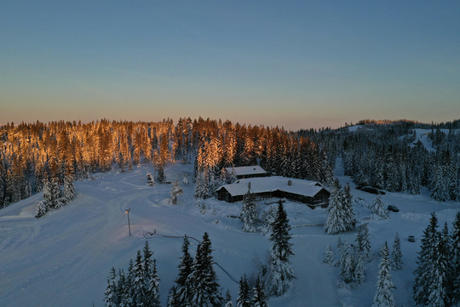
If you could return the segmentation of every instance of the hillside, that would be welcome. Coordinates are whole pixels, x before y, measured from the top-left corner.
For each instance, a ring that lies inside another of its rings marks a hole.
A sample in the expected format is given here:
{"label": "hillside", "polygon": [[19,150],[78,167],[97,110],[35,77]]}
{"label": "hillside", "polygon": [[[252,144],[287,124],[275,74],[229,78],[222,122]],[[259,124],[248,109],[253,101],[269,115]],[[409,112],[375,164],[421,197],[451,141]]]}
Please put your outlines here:
{"label": "hillside", "polygon": [[[206,230],[210,235],[215,261],[228,271],[235,280],[243,274],[251,275],[257,272],[257,265],[264,261],[269,245],[268,238],[260,233],[242,233],[240,222],[227,215],[238,215],[240,203],[226,203],[211,199],[203,201],[207,210],[200,210],[193,196],[193,184],[184,186],[184,194],[180,196],[178,205],[174,206],[169,203],[170,184],[150,186],[145,185],[145,174],[152,170],[146,165],[129,172],[122,173],[112,172],[95,174],[94,179],[76,182],[78,198],[69,205],[53,212],[38,220],[33,217],[33,206],[41,197],[41,192],[0,211],[0,292],[0,306],[102,306],[106,279],[111,266],[126,267],[129,261],[144,244],[144,233],[156,229],[157,234],[179,236],[186,234],[199,239]],[[412,305],[411,292],[416,253],[419,247],[421,234],[427,223],[431,212],[437,212],[440,223],[451,222],[459,205],[453,202],[440,203],[429,198],[425,193],[415,196],[402,193],[389,193],[382,198],[386,203],[396,205],[402,210],[398,213],[392,213],[389,220],[371,219],[369,210],[361,206],[354,207],[360,221],[369,223],[373,260],[366,267],[367,281],[356,289],[338,288],[338,269],[322,263],[322,255],[328,243],[335,247],[338,236],[326,235],[320,225],[325,222],[327,210],[320,208],[313,210],[300,203],[287,202],[286,207],[292,228],[294,249],[293,266],[297,277],[292,288],[283,297],[270,299],[270,306],[337,306],[340,302],[355,306],[370,306],[374,293],[378,260],[377,252],[385,240],[392,241],[396,231],[401,233],[404,269],[393,274],[393,279],[397,288],[395,294],[398,304]],[[182,240],[157,236],[148,241],[158,262],[162,304],[166,302],[168,291],[176,277]],[[168,180],[181,179],[186,173],[190,178],[193,170],[190,165],[177,164],[165,169]],[[223,292],[229,289],[234,299],[237,294],[237,285],[223,271],[215,267]],[[133,236],[129,237],[124,210],[131,207]],[[373,195],[352,189],[354,198],[360,198],[369,203],[374,199]],[[342,182],[351,182],[338,167],[337,174]],[[354,240],[356,233],[347,233],[341,237],[349,241]],[[416,235],[417,243],[411,243],[407,241],[408,235]],[[260,202],[258,210],[266,210],[267,206]],[[192,242],[192,255],[196,245]]]}

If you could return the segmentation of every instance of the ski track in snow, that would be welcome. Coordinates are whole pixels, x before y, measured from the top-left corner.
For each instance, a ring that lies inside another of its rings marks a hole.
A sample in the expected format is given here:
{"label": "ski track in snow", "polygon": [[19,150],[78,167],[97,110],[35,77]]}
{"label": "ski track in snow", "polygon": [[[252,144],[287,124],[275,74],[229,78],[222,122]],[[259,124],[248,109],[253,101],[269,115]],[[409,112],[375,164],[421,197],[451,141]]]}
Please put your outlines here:
{"label": "ski track in snow", "polygon": [[[204,201],[207,210],[202,214],[193,197],[193,183],[183,186],[184,194],[180,196],[178,205],[170,205],[169,200],[170,184],[157,184],[152,187],[146,186],[146,172],[154,172],[148,165],[122,173],[112,172],[94,175],[92,179],[76,182],[78,196],[72,203],[39,219],[33,217],[33,207],[42,197],[41,193],[0,210],[0,306],[102,306],[107,276],[111,267],[126,268],[130,258],[134,258],[137,250],[142,248],[146,240],[143,235],[156,229],[160,234],[180,237],[186,234],[200,239],[205,231],[209,233],[212,244],[214,260],[236,280],[243,274],[254,276],[257,264],[264,263],[270,247],[268,237],[258,233],[243,233],[239,220],[227,216],[239,214],[240,203],[228,203],[210,199]],[[431,200],[425,190],[423,195],[388,193],[381,197],[385,203],[396,205],[402,210],[387,220],[373,219],[366,206],[354,206],[360,220],[369,223],[373,259],[366,267],[367,280],[357,288],[338,287],[338,268],[322,264],[322,254],[329,243],[334,249],[339,236],[325,234],[322,228],[328,211],[320,208],[313,210],[303,204],[287,201],[285,205],[292,228],[292,241],[295,254],[292,259],[296,280],[284,296],[270,299],[269,306],[370,306],[374,295],[378,263],[378,251],[386,239],[392,245],[395,232],[400,233],[404,265],[402,271],[393,272],[393,280],[396,286],[395,295],[398,305],[413,306],[411,294],[416,255],[422,233],[428,222],[431,211],[436,211],[440,222],[452,222],[460,204],[451,202],[441,203]],[[182,240],[158,237],[147,239],[158,263],[161,301],[165,304],[169,290],[177,274]],[[180,182],[185,172],[191,179],[192,165],[177,164],[166,169],[167,180]],[[228,288],[235,300],[239,286],[220,269],[215,267],[218,279],[224,293]],[[375,195],[352,189],[354,198],[360,197],[367,203],[374,201]],[[336,174],[342,183],[351,182],[350,177],[345,177],[339,159]],[[128,236],[127,218],[123,211],[131,207],[132,237]],[[355,232],[340,235],[345,242],[355,240]],[[416,235],[417,243],[406,242],[408,235]],[[196,243],[191,242],[191,254],[195,253]],[[269,208],[261,202],[258,209]]]}

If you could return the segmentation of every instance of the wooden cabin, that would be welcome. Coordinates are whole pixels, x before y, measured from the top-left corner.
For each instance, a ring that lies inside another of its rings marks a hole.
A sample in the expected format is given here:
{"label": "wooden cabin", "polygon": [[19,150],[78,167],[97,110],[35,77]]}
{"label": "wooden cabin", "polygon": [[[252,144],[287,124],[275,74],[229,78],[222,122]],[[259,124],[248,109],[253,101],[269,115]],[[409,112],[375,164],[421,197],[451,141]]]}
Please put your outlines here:
{"label": "wooden cabin", "polygon": [[270,198],[274,197],[287,199],[304,203],[312,207],[320,206],[327,207],[329,200],[330,192],[319,183],[312,181],[293,178],[289,178],[280,176],[274,176],[270,177],[263,177],[247,178],[238,180],[234,183],[221,186],[217,191],[217,199],[229,202],[234,202],[243,200],[244,196],[248,191],[249,183],[251,193],[259,199]]}

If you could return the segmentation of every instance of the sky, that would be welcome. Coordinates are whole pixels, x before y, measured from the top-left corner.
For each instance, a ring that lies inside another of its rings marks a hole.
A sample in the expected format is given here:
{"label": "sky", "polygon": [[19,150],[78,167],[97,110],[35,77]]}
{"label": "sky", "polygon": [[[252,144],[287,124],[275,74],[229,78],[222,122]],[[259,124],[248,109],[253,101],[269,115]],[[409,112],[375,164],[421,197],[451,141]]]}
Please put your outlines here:
{"label": "sky", "polygon": [[460,118],[460,1],[177,1],[132,0],[90,1],[44,1],[0,0],[0,123],[26,121],[77,120],[88,121],[98,119],[157,121],[164,118],[205,117],[296,129],[303,128],[336,127],[363,119],[406,119],[441,122]]}

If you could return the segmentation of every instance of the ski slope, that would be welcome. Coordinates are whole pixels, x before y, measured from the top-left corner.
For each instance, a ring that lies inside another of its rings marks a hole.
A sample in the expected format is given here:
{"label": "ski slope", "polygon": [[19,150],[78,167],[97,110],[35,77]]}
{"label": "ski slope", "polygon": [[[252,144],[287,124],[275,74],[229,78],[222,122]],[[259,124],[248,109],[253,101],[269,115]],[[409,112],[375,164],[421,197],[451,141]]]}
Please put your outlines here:
{"label": "ski slope", "polygon": [[[34,219],[34,206],[42,197],[41,193],[0,210],[0,306],[102,306],[107,275],[111,266],[126,268],[129,260],[145,243],[144,233],[154,231],[167,237],[157,236],[148,240],[158,264],[162,304],[166,303],[168,291],[176,277],[182,243],[182,239],[166,236],[181,236],[185,234],[199,239],[206,230],[210,234],[215,261],[236,280],[243,274],[256,275],[258,264],[264,263],[271,244],[264,234],[242,232],[239,220],[231,217],[239,214],[240,203],[228,203],[210,199],[202,202],[200,207],[193,197],[193,184],[183,186],[184,194],[180,196],[178,205],[170,205],[169,200],[171,185],[167,184],[150,187],[146,185],[146,173],[153,171],[149,166],[142,166],[126,173],[111,172],[95,174],[93,179],[76,182],[78,196],[70,205],[49,213],[41,219]],[[322,263],[323,252],[329,243],[335,248],[338,236],[326,235],[321,225],[326,220],[327,210],[319,208],[313,210],[301,203],[286,202],[285,206],[292,229],[294,255],[292,261],[296,278],[290,290],[282,297],[270,299],[269,306],[370,306],[373,297],[379,260],[377,253],[385,240],[393,241],[395,231],[400,232],[404,265],[403,270],[392,274],[396,288],[395,296],[399,305],[412,305],[411,292],[416,253],[422,232],[428,222],[430,212],[436,211],[441,223],[452,222],[459,203],[439,203],[424,195],[415,196],[398,193],[389,193],[381,198],[385,201],[398,206],[402,212],[392,214],[389,220],[373,219],[365,206],[355,207],[359,220],[369,223],[373,260],[366,267],[367,279],[365,283],[355,288],[338,283],[338,269]],[[191,165],[177,164],[165,169],[168,181],[182,180],[184,174],[191,178],[193,170]],[[235,300],[239,287],[221,268],[215,267],[223,292],[229,289]],[[352,188],[353,196],[369,203],[375,196]],[[125,208],[131,208],[132,237],[128,236],[127,217],[124,213]],[[338,167],[337,174],[342,183],[350,181]],[[342,235],[343,240],[354,240],[355,232]],[[406,239],[408,235],[416,235],[417,243],[409,243]],[[258,211],[266,210],[270,206],[260,201]],[[196,243],[191,240],[191,253],[195,253]]]}

